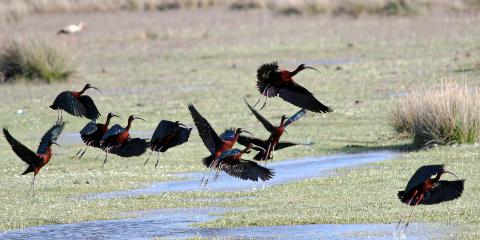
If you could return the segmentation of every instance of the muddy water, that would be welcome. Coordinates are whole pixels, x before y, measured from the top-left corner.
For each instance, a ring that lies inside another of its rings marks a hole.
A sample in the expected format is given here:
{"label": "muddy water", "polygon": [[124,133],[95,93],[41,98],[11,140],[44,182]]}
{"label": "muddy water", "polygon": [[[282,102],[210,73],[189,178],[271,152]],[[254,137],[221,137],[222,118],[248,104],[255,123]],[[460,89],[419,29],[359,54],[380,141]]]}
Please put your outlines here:
{"label": "muddy water", "polygon": [[197,237],[207,238],[238,239],[338,239],[426,239],[440,236],[451,229],[445,225],[417,224],[412,224],[405,233],[395,232],[395,225],[391,224],[327,224],[257,227],[246,227],[225,229],[213,228],[198,228],[193,225],[216,219],[218,215],[234,209],[214,208],[195,208],[193,209],[169,209],[139,213],[134,218],[115,220],[95,221],[71,224],[48,225],[28,228],[21,230],[0,233],[0,239],[150,239],[158,237],[164,239],[181,239]]}
{"label": "muddy water", "polygon": [[380,152],[372,152],[353,154],[343,154],[321,157],[309,157],[292,160],[279,161],[271,163],[267,163],[267,167],[273,169],[275,176],[270,180],[263,182],[244,181],[230,176],[223,173],[214,181],[210,180],[206,188],[201,188],[199,184],[204,174],[200,172],[185,174],[177,174],[185,179],[177,181],[159,182],[152,184],[142,188],[131,190],[90,195],[91,198],[112,198],[162,193],[167,192],[190,191],[198,191],[202,190],[213,191],[235,191],[256,190],[265,188],[269,186],[307,179],[326,176],[335,174],[334,169],[341,168],[352,167],[363,164],[387,160],[393,158],[397,153],[389,151],[382,151]]}

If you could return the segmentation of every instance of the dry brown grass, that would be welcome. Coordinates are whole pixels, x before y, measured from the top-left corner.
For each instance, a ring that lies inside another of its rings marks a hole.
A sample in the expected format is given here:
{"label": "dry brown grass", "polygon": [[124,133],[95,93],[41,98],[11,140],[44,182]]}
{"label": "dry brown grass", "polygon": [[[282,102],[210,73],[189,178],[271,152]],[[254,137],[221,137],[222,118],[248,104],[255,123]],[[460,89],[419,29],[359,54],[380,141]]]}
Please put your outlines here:
{"label": "dry brown grass", "polygon": [[0,50],[0,71],[5,75],[5,81],[9,81],[21,78],[28,80],[42,80],[48,83],[65,80],[73,73],[73,71],[64,50],[57,45],[53,45],[49,42],[40,40],[20,41],[13,40],[3,44]]}
{"label": "dry brown grass", "polygon": [[453,82],[445,82],[436,87],[427,89],[414,89],[399,101],[390,115],[390,124],[398,133],[405,133],[414,138],[414,145],[419,146],[425,146],[431,144],[451,144],[474,143],[478,141],[480,134],[480,98],[480,92],[471,88],[465,84],[460,84]]}
{"label": "dry brown grass", "polygon": [[53,13],[76,12],[113,11],[122,10],[133,11],[166,10],[188,8],[202,8],[216,6],[228,8],[234,10],[244,10],[259,9],[272,11],[276,13],[287,15],[294,14],[308,14],[312,15],[321,14],[329,14],[334,16],[341,15],[347,15],[356,17],[363,14],[388,15],[409,15],[438,9],[452,11],[476,11],[480,9],[480,0],[365,0],[361,1],[355,0],[105,0],[101,1],[91,0],[40,0],[36,1],[26,0],[4,0],[0,2],[0,21],[14,21],[19,19],[26,15],[32,14]]}

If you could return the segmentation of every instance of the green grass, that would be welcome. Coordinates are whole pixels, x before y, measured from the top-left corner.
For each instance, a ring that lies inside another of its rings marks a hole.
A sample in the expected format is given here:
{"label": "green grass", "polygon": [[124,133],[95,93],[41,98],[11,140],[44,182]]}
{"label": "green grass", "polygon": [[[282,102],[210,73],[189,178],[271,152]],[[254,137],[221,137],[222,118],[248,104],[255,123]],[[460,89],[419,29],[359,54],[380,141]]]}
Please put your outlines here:
{"label": "green grass", "polygon": [[[331,114],[309,114],[291,126],[283,140],[316,142],[314,146],[290,148],[277,153],[275,161],[292,158],[361,150],[401,149],[408,141],[397,138],[388,123],[388,114],[401,93],[415,85],[425,86],[435,84],[443,76],[460,76],[453,71],[464,63],[479,62],[478,43],[480,17],[437,15],[388,19],[368,17],[358,19],[314,17],[283,17],[245,12],[225,12],[215,9],[197,11],[183,11],[148,14],[136,12],[77,15],[36,15],[4,28],[9,34],[27,37],[41,27],[40,37],[55,34],[58,26],[86,17],[95,25],[74,37],[57,39],[72,46],[78,65],[75,81],[48,85],[10,84],[0,86],[0,124],[9,126],[11,134],[34,150],[41,136],[56,120],[56,112],[48,108],[57,94],[64,90],[80,90],[87,81],[105,93],[88,92],[104,115],[113,110],[125,119],[113,121],[124,125],[128,115],[133,114],[146,118],[148,122],[133,122],[132,131],[154,129],[161,119],[178,120],[192,124],[186,105],[191,101],[218,131],[235,126],[242,127],[263,138],[269,135],[249,112],[242,99],[247,94],[249,102],[254,102],[259,95],[255,87],[256,68],[262,63],[277,60],[288,69],[295,68],[299,63],[310,60],[353,59],[351,63],[342,65],[339,71],[335,65],[312,64],[323,72],[305,71],[296,76],[296,80],[316,94],[321,101],[335,109]],[[142,167],[148,155],[131,159],[113,158],[101,169],[101,160],[93,160],[100,151],[89,149],[81,161],[72,159],[81,145],[54,147],[54,159],[38,174],[35,199],[28,198],[30,176],[19,176],[25,166],[14,154],[2,138],[0,148],[3,163],[0,172],[0,198],[2,209],[0,213],[0,230],[12,229],[41,224],[117,218],[120,212],[167,207],[204,206],[194,198],[252,196],[261,201],[238,200],[231,203],[255,208],[243,214],[232,213],[208,226],[264,225],[263,218],[274,216],[270,224],[377,222],[394,222],[408,209],[395,198],[396,192],[404,187],[408,178],[420,165],[430,163],[445,163],[460,176],[467,178],[465,195],[457,201],[427,208],[419,207],[418,220],[463,224],[478,229],[478,191],[475,182],[478,146],[457,147],[452,146],[398,156],[397,160],[350,171],[340,170],[341,176],[277,186],[263,191],[235,193],[180,193],[122,199],[86,201],[76,198],[85,194],[134,188],[150,182],[172,179],[171,173],[203,170],[200,159],[208,154],[195,131],[189,143],[161,155],[159,168]],[[261,113],[276,124],[283,114],[292,114],[299,110],[275,97]],[[64,115],[67,122],[64,132],[77,132],[87,121]],[[477,86],[478,73],[471,71],[462,77],[473,87]],[[335,216],[319,216],[318,208],[338,212]],[[144,38],[145,31],[157,33],[159,38]],[[266,208],[265,215],[252,216],[262,208]],[[278,204],[270,206],[259,206],[269,200]],[[287,203],[294,200],[313,208]],[[377,189],[370,196],[364,189]],[[461,53],[469,51],[472,55],[467,58]],[[458,210],[459,214],[451,214],[449,209]],[[147,28],[144,22],[156,22]],[[387,186],[378,189],[378,181]],[[176,17],[186,21],[173,21]]]}
{"label": "green grass", "polygon": [[65,55],[65,50],[58,44],[53,44],[43,40],[33,39],[29,41],[19,41],[13,40],[4,44],[0,50],[0,71],[5,75],[5,81],[12,81],[17,79],[34,80],[40,80],[49,83],[56,81],[65,81],[72,75],[73,70],[69,61],[69,56]]}

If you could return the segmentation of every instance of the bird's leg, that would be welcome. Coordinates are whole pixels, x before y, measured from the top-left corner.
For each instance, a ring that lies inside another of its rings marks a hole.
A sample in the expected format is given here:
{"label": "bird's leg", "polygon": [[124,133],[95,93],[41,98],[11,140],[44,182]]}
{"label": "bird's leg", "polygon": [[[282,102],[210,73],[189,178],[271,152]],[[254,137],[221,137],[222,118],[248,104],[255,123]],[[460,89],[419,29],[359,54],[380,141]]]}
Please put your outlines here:
{"label": "bird's leg", "polygon": [[78,158],[79,161],[81,158],[82,158],[86,151],[88,147],[88,145],[87,145],[84,150],[80,155]]}
{"label": "bird's leg", "polygon": [[271,141],[270,141],[267,149],[265,153],[264,152],[264,156],[262,156],[262,160],[266,161],[265,162],[264,166],[266,166],[266,165],[268,161],[268,159],[271,153],[270,154],[272,143]]}
{"label": "bird's leg", "polygon": [[217,181],[215,180],[219,177],[220,173],[221,170],[220,170],[222,166],[220,166],[224,163],[220,163],[220,164],[219,168],[216,169],[215,174],[213,180],[213,181]]}
{"label": "bird's leg", "polygon": [[60,111],[62,110],[57,109],[57,122],[60,122]]}
{"label": "bird's leg", "polygon": [[418,198],[415,204],[412,208],[412,210],[408,218],[408,220],[403,231],[404,232],[405,232],[410,223],[411,217],[413,213],[413,211],[415,208],[423,198],[424,196],[422,193]]}
{"label": "bird's leg", "polygon": [[153,153],[153,151],[150,151],[150,154],[146,161],[145,160],[144,166],[146,166],[146,165]]}
{"label": "bird's leg", "polygon": [[60,122],[64,121],[63,120],[63,112],[64,111],[60,110]]}
{"label": "bird's leg", "polygon": [[108,152],[110,149],[110,147],[109,147],[105,149],[105,154],[106,152],[105,156],[104,163],[103,161],[102,168],[103,168],[107,161],[108,156]]}
{"label": "bird's leg", "polygon": [[35,172],[32,179],[31,189],[32,197],[35,197],[34,185],[36,174]]}
{"label": "bird's leg", "polygon": [[159,158],[160,152],[161,151],[157,152],[157,160],[155,166],[156,169],[159,162]]}
{"label": "bird's leg", "polygon": [[[84,150],[83,151],[82,153],[81,151],[83,150],[81,148],[79,152],[78,152],[76,156],[77,156],[77,160],[80,160],[82,158],[86,151],[89,145],[88,142]],[[81,153],[80,155],[80,151]]]}
{"label": "bird's leg", "polygon": [[[409,207],[412,201],[415,197],[418,191],[416,190],[415,190],[412,196],[408,202],[407,204]],[[401,217],[396,227],[396,231],[400,225],[402,221]]]}
{"label": "bird's leg", "polygon": [[265,96],[265,100],[263,105],[262,106],[259,110],[259,111],[263,109],[266,105],[269,97],[269,92],[271,88],[272,87],[269,87],[265,89],[265,93],[263,95]]}
{"label": "bird's leg", "polygon": [[[216,166],[218,162],[218,160],[214,160],[214,162],[213,160],[209,166],[209,168],[207,176],[203,187],[207,187],[206,186],[208,183],[211,173],[214,168],[216,169]],[[203,179],[202,180],[203,182]]]}
{"label": "bird's leg", "polygon": [[82,150],[84,148],[80,148],[76,154],[75,156],[78,156]]}
{"label": "bird's leg", "polygon": [[[266,90],[269,88],[270,84],[267,84],[267,85],[262,93],[262,95],[265,95]],[[254,109],[260,101],[262,97],[259,97],[257,101],[253,106]]]}
{"label": "bird's leg", "polygon": [[[211,160],[213,161],[209,164],[208,169],[203,175],[200,183],[200,186],[202,186],[202,183],[203,185],[205,179],[207,179],[207,183],[208,182],[208,178],[210,175],[211,169],[212,171],[212,166],[214,165],[215,161],[216,160]],[[208,177],[206,178],[206,177],[208,173]],[[205,185],[206,187],[206,184]]]}

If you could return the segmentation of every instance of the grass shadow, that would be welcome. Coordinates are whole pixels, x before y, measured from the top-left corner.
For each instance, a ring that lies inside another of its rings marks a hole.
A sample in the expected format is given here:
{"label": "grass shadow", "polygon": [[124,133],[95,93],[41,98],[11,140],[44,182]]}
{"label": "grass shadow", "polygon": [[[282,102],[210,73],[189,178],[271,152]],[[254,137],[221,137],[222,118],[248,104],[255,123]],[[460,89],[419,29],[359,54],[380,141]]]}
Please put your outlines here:
{"label": "grass shadow", "polygon": [[335,150],[339,152],[349,153],[353,154],[354,153],[381,151],[391,151],[403,153],[414,152],[420,151],[426,148],[424,147],[419,147],[415,145],[412,143],[396,143],[398,144],[384,145],[375,145],[367,144],[369,145],[354,144],[350,144],[346,145],[343,147],[336,148]]}

